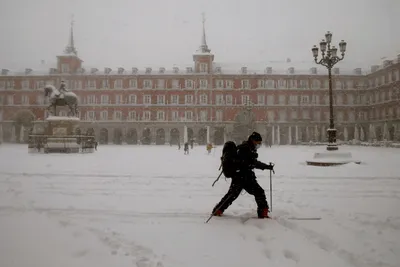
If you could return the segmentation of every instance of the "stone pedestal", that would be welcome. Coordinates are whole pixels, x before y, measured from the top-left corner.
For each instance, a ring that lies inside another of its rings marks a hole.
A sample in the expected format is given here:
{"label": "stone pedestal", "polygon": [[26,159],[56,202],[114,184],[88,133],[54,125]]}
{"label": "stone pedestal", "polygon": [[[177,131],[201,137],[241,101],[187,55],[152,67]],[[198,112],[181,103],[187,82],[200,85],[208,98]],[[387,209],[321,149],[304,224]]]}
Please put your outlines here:
{"label": "stone pedestal", "polygon": [[315,153],[313,159],[306,161],[307,165],[316,166],[323,166],[321,167],[329,166],[333,166],[342,165],[350,163],[353,163],[360,164],[361,162],[352,158],[352,156],[351,152],[343,152],[336,150],[337,151],[333,151],[319,152]]}
{"label": "stone pedestal", "polygon": [[82,135],[76,132],[80,122],[80,118],[74,117],[50,116],[48,118],[34,126],[32,134],[29,137],[29,152],[43,153],[69,153],[90,152],[94,152],[95,142],[95,137],[93,136]]}

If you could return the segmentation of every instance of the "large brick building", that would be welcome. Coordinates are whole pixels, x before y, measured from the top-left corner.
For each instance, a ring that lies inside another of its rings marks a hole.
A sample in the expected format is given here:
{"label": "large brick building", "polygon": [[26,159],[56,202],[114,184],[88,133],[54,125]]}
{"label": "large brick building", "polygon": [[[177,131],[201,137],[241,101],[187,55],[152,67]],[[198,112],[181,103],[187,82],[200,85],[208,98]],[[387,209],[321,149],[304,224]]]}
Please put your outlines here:
{"label": "large brick building", "polygon": [[[327,69],[318,67],[314,62],[292,62],[288,59],[281,62],[267,62],[261,66],[231,66],[217,63],[207,44],[203,23],[202,43],[193,56],[193,62],[187,66],[175,67],[171,69],[133,66],[129,68],[106,68],[102,71],[96,68],[85,68],[75,48],[72,27],[68,45],[63,54],[57,57],[57,64],[43,71],[43,66],[37,69],[30,67],[20,71],[14,71],[3,68],[0,77],[0,133],[5,142],[27,140],[27,130],[34,121],[40,121],[47,116],[46,108],[48,104],[44,97],[43,88],[45,84],[59,85],[65,79],[68,88],[78,95],[82,131],[93,131],[100,143],[154,143],[158,144],[182,142],[185,125],[189,138],[194,137],[200,145],[206,143],[206,128],[210,129],[210,141],[220,144],[228,138],[239,138],[249,128],[258,130],[270,144],[291,144],[310,141],[325,141],[329,115],[328,84]],[[335,125],[338,130],[338,140],[400,140],[400,54],[396,60],[386,60],[382,66],[373,66],[367,71],[357,67],[350,72],[337,68],[333,70]],[[66,111],[60,110],[61,115],[66,115]],[[311,51],[305,52],[312,58]]]}

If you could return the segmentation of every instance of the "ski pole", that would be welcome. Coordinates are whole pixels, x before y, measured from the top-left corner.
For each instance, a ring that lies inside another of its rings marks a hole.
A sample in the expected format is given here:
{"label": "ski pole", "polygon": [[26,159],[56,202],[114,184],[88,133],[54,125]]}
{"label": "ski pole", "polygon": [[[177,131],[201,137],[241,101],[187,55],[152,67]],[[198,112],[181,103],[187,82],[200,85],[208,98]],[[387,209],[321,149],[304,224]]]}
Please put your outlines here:
{"label": "ski pole", "polygon": [[[220,203],[222,204],[217,207],[219,208],[215,210],[217,210],[221,207],[229,200],[230,200],[230,196],[222,203]],[[213,211],[209,218],[204,222],[207,223],[208,223],[214,215],[214,213]]]}
{"label": "ski pole", "polygon": [[[271,169],[270,172],[270,210],[272,213],[272,175],[273,169]],[[270,162],[270,164],[273,168],[274,164]]]}

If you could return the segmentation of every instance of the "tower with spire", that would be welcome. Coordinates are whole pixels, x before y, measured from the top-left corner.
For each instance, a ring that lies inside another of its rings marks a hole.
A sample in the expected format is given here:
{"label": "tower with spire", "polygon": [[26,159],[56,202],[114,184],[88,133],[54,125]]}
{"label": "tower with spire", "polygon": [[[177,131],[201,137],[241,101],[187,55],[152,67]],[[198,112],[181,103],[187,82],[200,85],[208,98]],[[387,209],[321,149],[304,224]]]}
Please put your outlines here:
{"label": "tower with spire", "polygon": [[68,43],[62,55],[57,56],[57,65],[58,73],[62,74],[66,73],[73,74],[71,73],[76,73],[82,66],[82,60],[78,57],[78,53],[74,42],[74,33],[73,31],[74,21],[72,16],[71,22],[69,40],[68,38]]}
{"label": "tower with spire", "polygon": [[193,55],[194,65],[195,63],[194,69],[196,73],[211,73],[214,59],[214,56],[209,48],[207,44],[206,38],[205,23],[205,15],[203,12],[202,17],[202,25],[203,23],[201,43],[198,49]]}

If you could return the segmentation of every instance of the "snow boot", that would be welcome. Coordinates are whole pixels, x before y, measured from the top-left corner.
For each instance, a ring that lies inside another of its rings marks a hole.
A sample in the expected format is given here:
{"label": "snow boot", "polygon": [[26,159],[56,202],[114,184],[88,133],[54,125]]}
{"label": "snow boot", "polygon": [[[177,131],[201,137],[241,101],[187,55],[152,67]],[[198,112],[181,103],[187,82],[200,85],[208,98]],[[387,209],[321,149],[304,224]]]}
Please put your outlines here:
{"label": "snow boot", "polygon": [[213,213],[211,213],[215,216],[222,216],[223,212],[224,211],[218,210],[213,210]]}
{"label": "snow boot", "polygon": [[269,209],[267,208],[262,209],[258,210],[258,218],[262,219],[265,218],[270,218],[268,212],[269,214]]}

